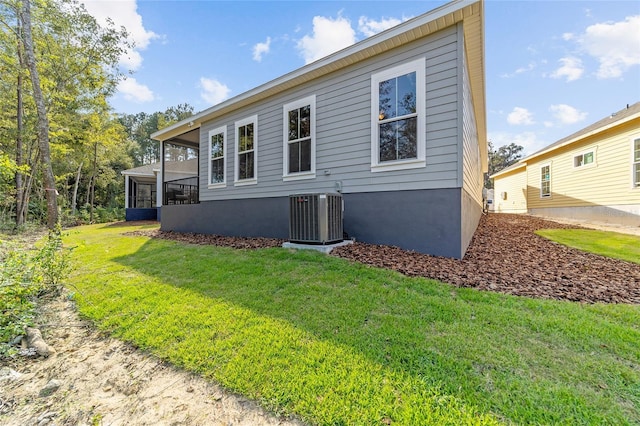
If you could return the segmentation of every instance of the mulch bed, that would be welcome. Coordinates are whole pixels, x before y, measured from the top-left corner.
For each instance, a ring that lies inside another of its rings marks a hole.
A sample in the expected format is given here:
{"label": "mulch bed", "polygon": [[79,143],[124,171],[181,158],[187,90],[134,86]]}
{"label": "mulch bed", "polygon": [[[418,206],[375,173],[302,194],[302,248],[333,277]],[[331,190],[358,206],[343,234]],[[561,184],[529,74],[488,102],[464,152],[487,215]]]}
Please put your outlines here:
{"label": "mulch bed", "polygon": [[[334,249],[332,255],[374,266],[395,270],[405,275],[432,278],[458,286],[522,296],[592,303],[598,302],[640,304],[640,265],[584,252],[552,242],[535,234],[534,230],[557,228],[579,228],[524,215],[491,214],[483,216],[465,256],[462,260],[431,256],[401,249],[397,247],[369,244],[359,242]],[[209,244],[244,249],[251,249],[281,246],[284,240],[265,238],[242,238],[169,232],[154,230],[134,232],[137,234],[198,244]]]}

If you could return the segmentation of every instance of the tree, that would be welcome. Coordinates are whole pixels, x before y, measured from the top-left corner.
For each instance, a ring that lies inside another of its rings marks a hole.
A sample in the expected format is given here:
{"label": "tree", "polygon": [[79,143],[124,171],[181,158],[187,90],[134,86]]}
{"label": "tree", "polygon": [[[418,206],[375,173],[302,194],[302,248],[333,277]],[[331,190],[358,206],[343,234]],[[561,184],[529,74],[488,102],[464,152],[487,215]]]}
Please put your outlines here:
{"label": "tree", "polygon": [[31,9],[30,0],[23,0],[23,6],[20,16],[20,20],[23,30],[23,42],[25,53],[25,61],[28,68],[33,89],[33,94],[36,105],[37,113],[37,130],[38,146],[43,170],[45,189],[45,195],[47,203],[47,227],[53,231],[58,223],[57,191],[51,163],[49,139],[49,121],[47,116],[47,112],[41,86],[39,73],[36,64],[36,59],[33,44],[31,21]]}
{"label": "tree", "polygon": [[151,138],[150,135],[159,130],[193,115],[194,107],[186,103],[173,107],[169,107],[163,112],[156,112],[149,114],[143,112],[135,114],[125,114],[120,116],[120,121],[127,131],[130,141],[135,143],[132,154],[135,160],[135,166],[146,164],[156,163],[160,161],[160,154],[159,143]]}
{"label": "tree", "polygon": [[[76,0],[40,0],[32,4],[28,1],[16,0],[0,0],[0,67],[2,74],[0,81],[0,148],[15,157],[17,165],[27,164],[33,172],[26,176],[20,167],[15,176],[16,221],[18,225],[24,219],[30,194],[42,198],[39,188],[46,187],[48,225],[55,216],[52,203],[62,201],[47,196],[62,190],[60,184],[66,182],[70,167],[76,177],[81,164],[90,164],[90,156],[81,144],[87,143],[86,129],[81,126],[83,115],[98,113],[110,119],[110,110],[106,100],[115,90],[117,83],[122,76],[118,66],[120,56],[130,45],[126,42],[127,32],[123,29],[116,29],[111,22],[102,28]],[[32,78],[31,89],[22,83],[22,75]],[[24,25],[29,20],[28,32]],[[33,78],[39,81],[34,86]]]}
{"label": "tree", "polygon": [[485,182],[485,187],[490,189],[493,188],[493,181],[488,177],[517,162],[522,156],[523,147],[514,143],[507,145],[505,145],[495,150],[491,141],[488,141],[488,145],[489,149],[488,153],[489,157],[488,168],[488,173]]}

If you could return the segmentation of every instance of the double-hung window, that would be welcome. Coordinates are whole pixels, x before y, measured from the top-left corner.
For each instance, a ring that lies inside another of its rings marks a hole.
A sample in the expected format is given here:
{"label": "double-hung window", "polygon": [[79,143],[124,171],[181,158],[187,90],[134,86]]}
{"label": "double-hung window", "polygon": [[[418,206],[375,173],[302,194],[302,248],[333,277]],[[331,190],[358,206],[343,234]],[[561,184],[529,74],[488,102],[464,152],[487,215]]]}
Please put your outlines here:
{"label": "double-hung window", "polygon": [[637,188],[640,187],[640,137],[633,140],[633,148],[632,146],[633,151],[632,164],[633,182],[633,186]]}
{"label": "double-hung window", "polygon": [[283,180],[311,179],[315,177],[315,96],[312,96],[284,105],[283,109],[284,121],[284,147],[283,170]]}
{"label": "double-hung window", "polygon": [[258,146],[257,133],[257,116],[253,116],[239,121],[235,123],[235,131],[236,135],[235,149],[236,153],[235,158],[235,185],[248,185],[257,183],[257,150]]}
{"label": "double-hung window", "polygon": [[422,58],[372,75],[371,80],[372,102],[371,106],[372,122],[371,168],[372,172],[424,167],[426,163],[425,158],[425,114],[425,72],[426,60]]}
{"label": "double-hung window", "polygon": [[551,197],[551,182],[550,165],[548,164],[540,168],[541,172],[540,183],[540,198]]}
{"label": "double-hung window", "polygon": [[226,151],[225,147],[226,141],[226,126],[225,126],[209,131],[209,165],[208,188],[218,188],[226,186]]}

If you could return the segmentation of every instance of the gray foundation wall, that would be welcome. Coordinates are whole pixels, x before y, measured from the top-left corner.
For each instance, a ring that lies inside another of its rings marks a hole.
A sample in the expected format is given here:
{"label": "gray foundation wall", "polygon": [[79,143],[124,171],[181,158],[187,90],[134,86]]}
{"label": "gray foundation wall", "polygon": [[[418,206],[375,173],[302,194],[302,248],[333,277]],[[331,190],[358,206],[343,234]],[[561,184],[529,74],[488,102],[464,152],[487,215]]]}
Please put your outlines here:
{"label": "gray foundation wall", "polygon": [[[358,241],[376,244],[393,245],[406,249],[446,257],[461,258],[476,228],[480,213],[474,210],[460,219],[463,202],[460,188],[445,189],[343,194],[345,208],[344,215],[344,231]],[[256,237],[288,238],[288,197],[274,197],[237,200],[207,201],[192,205],[163,206],[161,229],[166,231],[189,232],[235,236]]]}
{"label": "gray foundation wall", "polygon": [[630,205],[602,206],[563,207],[529,209],[530,214],[543,217],[554,218],[568,218],[568,219],[608,223],[626,226],[636,226],[640,227],[640,204],[634,204]]}

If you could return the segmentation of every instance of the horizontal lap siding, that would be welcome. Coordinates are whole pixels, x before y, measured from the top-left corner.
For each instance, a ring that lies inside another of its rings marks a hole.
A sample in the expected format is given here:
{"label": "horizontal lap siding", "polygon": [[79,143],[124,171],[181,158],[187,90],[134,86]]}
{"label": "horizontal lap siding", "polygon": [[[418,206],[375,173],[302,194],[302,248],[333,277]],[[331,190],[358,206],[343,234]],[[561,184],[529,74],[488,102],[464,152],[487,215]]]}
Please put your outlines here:
{"label": "horizontal lap siding", "polygon": [[[589,138],[568,148],[560,149],[550,155],[527,164],[528,181],[528,208],[566,207],[602,205],[606,206],[640,204],[640,188],[632,189],[631,148],[631,139],[633,135],[640,136],[640,120],[635,120],[635,123]],[[540,167],[548,162],[551,166],[551,197],[542,199],[539,195],[540,181]],[[578,168],[573,168],[574,156],[595,149],[595,165]]]}
{"label": "horizontal lap siding", "polygon": [[505,213],[527,213],[527,171],[525,167],[498,177],[494,179],[494,211]]}
{"label": "horizontal lap siding", "polygon": [[[457,129],[458,116],[457,89],[457,65],[458,37],[455,28],[450,28],[377,57],[276,96],[268,100],[204,124],[201,128],[200,168],[201,172],[201,201],[213,200],[283,196],[298,192],[334,192],[338,181],[342,185],[344,193],[445,188],[454,188],[458,186]],[[426,57],[426,145],[427,167],[419,169],[371,173],[371,74],[378,72],[420,57]],[[283,104],[316,94],[316,177],[312,179],[283,182]],[[234,187],[235,121],[254,115],[258,114],[258,185]],[[208,131],[221,126],[227,126],[227,187],[219,189],[207,189],[208,155]]]}

